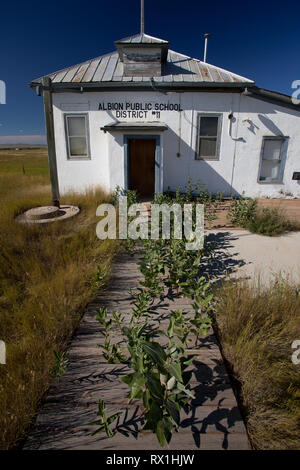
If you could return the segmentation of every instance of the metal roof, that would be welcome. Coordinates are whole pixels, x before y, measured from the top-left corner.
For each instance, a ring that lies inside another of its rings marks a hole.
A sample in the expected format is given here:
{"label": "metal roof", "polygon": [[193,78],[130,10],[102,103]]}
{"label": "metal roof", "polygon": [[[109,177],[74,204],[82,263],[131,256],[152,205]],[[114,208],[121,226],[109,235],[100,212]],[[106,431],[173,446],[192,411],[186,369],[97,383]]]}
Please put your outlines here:
{"label": "metal roof", "polygon": [[143,33],[127,37],[120,40],[116,41],[118,43],[122,43],[126,44],[131,43],[148,43],[165,44],[169,44],[169,42],[165,40],[148,35],[144,33]]}
{"label": "metal roof", "polygon": [[[168,49],[167,61],[162,64],[162,75],[153,77],[139,76],[124,76],[123,71],[123,66],[117,51],[110,53],[64,69],[49,75],[53,83],[62,86],[69,84],[96,85],[103,86],[110,83],[117,85],[122,83],[122,85],[132,82],[133,87],[135,82],[147,82],[151,79],[156,83],[170,84],[174,85],[182,83],[186,84],[206,86],[211,86],[215,84],[219,86],[226,85],[253,84],[253,81],[241,76],[212,65]],[[168,44],[168,42],[145,34],[140,34],[119,40],[115,43],[135,43],[139,44],[148,43]],[[41,83],[42,77],[32,81],[31,86],[37,85]]]}

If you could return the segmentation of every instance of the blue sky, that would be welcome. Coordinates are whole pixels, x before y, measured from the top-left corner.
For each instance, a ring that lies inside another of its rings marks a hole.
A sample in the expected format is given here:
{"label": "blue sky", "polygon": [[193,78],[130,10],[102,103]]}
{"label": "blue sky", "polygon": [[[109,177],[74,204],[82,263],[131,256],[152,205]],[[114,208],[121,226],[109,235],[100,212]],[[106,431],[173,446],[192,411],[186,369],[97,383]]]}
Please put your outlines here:
{"label": "blue sky", "polygon": [[[1,59],[0,80],[5,81],[7,89],[6,105],[0,104],[0,136],[44,135],[44,125],[42,98],[35,95],[28,85],[31,80],[41,76],[114,50],[114,40],[139,32],[140,10],[140,0],[89,1],[63,0],[45,3],[34,1],[28,2],[7,2],[1,4],[0,55]],[[299,20],[300,6],[298,2],[288,0],[276,4],[266,0],[248,2],[211,0],[207,1],[177,0],[145,0],[145,32],[169,40],[173,50],[202,59],[203,55],[203,34],[207,32],[211,34],[208,51],[208,62],[255,80],[257,85],[288,94],[292,93],[291,84],[293,80],[300,80],[300,35]]]}

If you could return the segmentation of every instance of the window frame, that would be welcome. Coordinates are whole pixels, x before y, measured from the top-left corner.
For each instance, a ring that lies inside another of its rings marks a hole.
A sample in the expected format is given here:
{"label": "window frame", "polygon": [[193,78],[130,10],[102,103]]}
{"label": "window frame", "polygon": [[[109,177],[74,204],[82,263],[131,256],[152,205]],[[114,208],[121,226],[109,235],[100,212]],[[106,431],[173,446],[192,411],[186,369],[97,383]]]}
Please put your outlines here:
{"label": "window frame", "polygon": [[[222,136],[223,113],[202,113],[202,112],[197,114],[197,130],[196,145],[195,160],[204,161],[219,161],[220,159],[221,140]],[[201,117],[218,117],[218,124],[217,133],[216,140],[217,138],[216,145],[216,156],[200,156],[200,141],[201,137],[205,138],[205,137],[209,138],[211,136],[201,136],[200,134],[201,124],[200,126],[201,121]]]}
{"label": "window frame", "polygon": [[[91,160],[90,145],[89,122],[89,117],[88,113],[85,113],[79,112],[77,113],[64,113],[65,136],[67,155],[67,160]],[[87,155],[80,155],[72,156],[70,150],[70,145],[69,141],[70,137],[69,135],[68,120],[71,117],[84,117],[85,119],[85,133],[87,148]]]}
{"label": "window frame", "polygon": [[[288,141],[289,137],[287,136],[263,136],[262,139],[260,155],[258,173],[257,182],[260,184],[283,184],[284,169],[285,159],[285,155],[287,148],[285,150],[285,145]],[[278,175],[277,179],[269,179],[261,180],[261,172],[264,152],[265,144],[267,140],[272,140],[281,141],[280,155],[279,164]]]}

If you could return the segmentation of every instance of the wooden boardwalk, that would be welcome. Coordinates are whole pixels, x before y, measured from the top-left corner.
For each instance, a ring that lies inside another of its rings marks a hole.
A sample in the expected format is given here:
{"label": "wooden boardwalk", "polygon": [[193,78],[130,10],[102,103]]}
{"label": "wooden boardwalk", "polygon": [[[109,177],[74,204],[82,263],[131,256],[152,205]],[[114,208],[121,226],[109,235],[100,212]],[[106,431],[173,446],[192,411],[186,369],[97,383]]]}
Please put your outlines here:
{"label": "wooden boardwalk", "polygon": [[[44,401],[23,448],[47,450],[53,449],[100,450],[161,450],[155,435],[149,432],[140,432],[141,412],[140,404],[137,400],[129,405],[126,396],[129,388],[119,379],[128,371],[127,365],[119,364],[108,365],[105,361],[98,346],[103,342],[103,337],[99,332],[100,326],[95,317],[95,308],[108,305],[110,312],[115,310],[121,312],[128,319],[132,299],[128,289],[138,287],[139,272],[135,259],[122,254],[115,263],[109,288],[89,305],[69,348],[68,355],[70,361],[66,373],[52,385]],[[192,367],[194,371],[191,386],[195,396],[192,408],[188,414],[183,413],[179,432],[174,434],[168,449],[175,450],[188,450],[249,449],[247,434],[213,332],[202,339],[197,350],[190,351],[198,355]],[[125,414],[121,418],[132,431],[129,437],[118,434],[112,438],[108,438],[102,433],[94,436],[90,435],[96,428],[87,424],[96,419],[98,399],[104,399],[108,414],[124,409]],[[175,298],[156,303],[152,309],[151,321],[160,323],[160,328],[165,328],[168,323],[167,319],[169,310],[183,309],[186,313],[191,312],[190,300],[182,298]],[[124,340],[116,335],[115,341],[125,348]]]}

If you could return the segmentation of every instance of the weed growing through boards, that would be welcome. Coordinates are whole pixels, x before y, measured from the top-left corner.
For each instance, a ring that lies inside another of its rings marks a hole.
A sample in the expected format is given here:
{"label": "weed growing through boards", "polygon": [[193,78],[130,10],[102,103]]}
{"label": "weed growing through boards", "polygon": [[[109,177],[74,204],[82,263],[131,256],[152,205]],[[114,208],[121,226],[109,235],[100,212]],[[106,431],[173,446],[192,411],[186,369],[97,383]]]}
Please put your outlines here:
{"label": "weed growing through boards", "polygon": [[[187,239],[183,237],[180,241],[174,238],[172,229],[170,239],[141,240],[142,248],[138,266],[143,277],[137,290],[130,293],[133,297],[133,304],[129,317],[128,324],[124,324],[122,316],[114,311],[110,316],[106,307],[97,310],[97,319],[101,326],[101,332],[104,337],[103,356],[110,363],[123,363],[128,365],[131,371],[120,379],[129,387],[128,397],[129,401],[140,399],[143,407],[143,414],[140,419],[142,430],[149,430],[154,433],[162,447],[170,443],[173,433],[179,430],[181,410],[189,408],[194,397],[189,386],[192,374],[190,366],[195,358],[194,354],[188,354],[188,345],[193,340],[196,348],[200,336],[208,333],[210,327],[213,297],[209,282],[200,274],[200,267],[203,256],[213,255],[213,249],[206,244],[199,250],[186,250]],[[170,311],[167,330],[163,331],[159,329],[159,325],[154,327],[149,324],[151,307],[158,298],[162,300],[171,293],[192,299],[193,315],[188,319],[182,310]],[[121,420],[121,411],[108,416],[104,401],[100,400],[96,420],[89,424],[98,427],[93,433],[105,432],[109,438],[119,433],[127,436],[135,432]],[[112,343],[115,331],[119,331],[125,340],[128,350],[122,350]],[[136,241],[126,240],[127,251],[134,254]],[[178,195],[180,202],[184,202],[182,196]]]}

